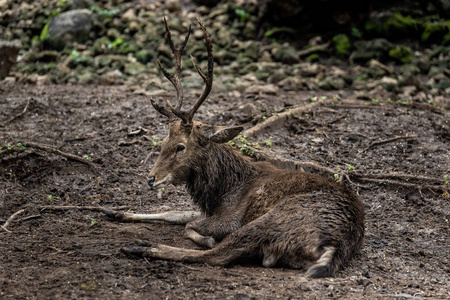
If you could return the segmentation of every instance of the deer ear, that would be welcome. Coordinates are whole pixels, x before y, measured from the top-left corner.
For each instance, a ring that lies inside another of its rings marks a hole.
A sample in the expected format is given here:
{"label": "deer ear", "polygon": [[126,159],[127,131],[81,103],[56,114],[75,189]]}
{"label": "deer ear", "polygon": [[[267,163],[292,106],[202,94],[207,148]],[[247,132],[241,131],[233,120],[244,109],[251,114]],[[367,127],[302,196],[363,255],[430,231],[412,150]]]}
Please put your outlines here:
{"label": "deer ear", "polygon": [[214,127],[211,127],[212,130],[208,130],[210,134],[206,133],[206,134],[211,142],[218,143],[225,143],[231,140],[239,134],[243,129],[243,127],[239,126],[227,127],[218,126]]}

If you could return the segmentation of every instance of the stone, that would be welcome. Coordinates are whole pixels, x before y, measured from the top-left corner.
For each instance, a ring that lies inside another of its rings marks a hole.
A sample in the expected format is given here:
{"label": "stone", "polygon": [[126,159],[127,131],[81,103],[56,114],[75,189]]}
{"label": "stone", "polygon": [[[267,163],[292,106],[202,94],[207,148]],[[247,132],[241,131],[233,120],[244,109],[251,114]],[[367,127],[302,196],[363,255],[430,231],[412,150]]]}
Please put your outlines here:
{"label": "stone", "polygon": [[171,12],[177,12],[181,11],[181,4],[179,0],[166,0],[165,2],[167,9]]}
{"label": "stone", "polygon": [[83,43],[88,39],[94,24],[94,15],[89,9],[77,9],[62,13],[54,17],[50,22],[47,33],[46,40],[49,44],[56,48],[64,47],[65,44],[69,42],[76,42]]}
{"label": "stone", "polygon": [[385,39],[380,38],[367,41],[363,40],[357,41],[354,44],[355,49],[352,55],[353,62],[360,62],[362,63],[370,60],[371,59],[381,60],[387,57],[389,50],[394,47],[392,43]]}
{"label": "stone", "polygon": [[131,62],[125,65],[125,67],[124,72],[129,75],[136,75],[142,73],[146,71],[146,67],[142,64],[138,62]]}
{"label": "stone", "polygon": [[274,61],[283,62],[281,63],[289,64],[293,64],[299,62],[299,59],[298,54],[295,48],[287,44],[283,44],[275,47],[272,50],[272,54]]}
{"label": "stone", "polygon": [[152,52],[148,50],[143,49],[143,50],[138,51],[135,56],[137,60],[138,61],[143,64],[145,64],[149,62],[155,57],[155,53]]}
{"label": "stone", "polygon": [[101,78],[105,80],[105,81],[109,83],[113,83],[115,82],[123,76],[123,73],[116,69],[105,73],[101,75]]}
{"label": "stone", "polygon": [[121,17],[121,18],[123,21],[128,23],[128,22],[136,20],[136,14],[134,9],[133,8],[129,8]]}
{"label": "stone", "polygon": [[18,53],[21,48],[21,43],[18,41],[0,41],[0,80],[1,80],[8,76],[9,73],[16,63]]}
{"label": "stone", "polygon": [[267,84],[269,85],[252,85],[248,87],[245,91],[246,94],[267,94],[276,95],[278,92],[279,88],[276,86],[272,84]]}
{"label": "stone", "polygon": [[98,77],[95,73],[88,71],[84,72],[86,73],[81,74],[78,78],[78,83],[81,84],[88,84],[94,82],[97,78]]}
{"label": "stone", "polygon": [[268,78],[267,81],[270,83],[277,83],[287,78],[287,75],[284,69],[283,68],[279,68],[279,69],[274,71]]}
{"label": "stone", "polygon": [[385,76],[378,81],[377,80],[377,85],[380,85],[385,89],[389,91],[393,91],[397,89],[398,85],[398,80],[394,78]]}

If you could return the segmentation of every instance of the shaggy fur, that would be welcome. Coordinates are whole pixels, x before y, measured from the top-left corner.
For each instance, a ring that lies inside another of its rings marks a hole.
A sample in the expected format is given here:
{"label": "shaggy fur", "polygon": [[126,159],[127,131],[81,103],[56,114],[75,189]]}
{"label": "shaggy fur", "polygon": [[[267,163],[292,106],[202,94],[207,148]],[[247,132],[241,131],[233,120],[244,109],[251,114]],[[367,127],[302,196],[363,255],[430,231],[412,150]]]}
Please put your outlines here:
{"label": "shaggy fur", "polygon": [[[288,170],[281,170],[266,162],[255,162],[223,143],[237,136],[239,129],[209,126],[195,121],[192,127],[183,126],[180,121],[171,122],[169,135],[163,143],[161,154],[149,176],[156,178],[165,178],[169,175],[172,184],[185,184],[193,200],[204,213],[205,217],[187,224],[186,229],[204,236],[211,247],[218,242],[212,250],[198,251],[166,247],[152,251],[153,255],[162,258],[193,262],[198,261],[216,265],[226,265],[243,256],[260,256],[264,266],[269,267],[282,264],[293,268],[307,268],[306,275],[313,278],[330,276],[356,254],[362,245],[364,233],[364,215],[362,203],[352,192],[342,185],[319,176]],[[184,147],[182,151],[178,151],[180,144]]]}

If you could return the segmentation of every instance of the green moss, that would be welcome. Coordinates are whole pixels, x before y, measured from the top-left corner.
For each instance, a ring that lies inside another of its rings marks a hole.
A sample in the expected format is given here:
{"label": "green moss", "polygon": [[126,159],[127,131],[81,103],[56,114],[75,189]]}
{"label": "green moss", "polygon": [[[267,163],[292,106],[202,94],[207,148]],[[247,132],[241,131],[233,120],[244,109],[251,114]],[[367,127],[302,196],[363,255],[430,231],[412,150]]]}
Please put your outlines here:
{"label": "green moss", "polygon": [[310,55],[306,58],[306,61],[310,62],[314,62],[319,60],[319,54],[315,53]]}
{"label": "green moss", "polygon": [[434,38],[438,39],[443,36],[444,36],[444,41],[446,36],[448,36],[446,41],[450,41],[450,20],[446,21],[428,22],[424,22],[423,24],[424,30],[421,36],[422,41],[427,41]]}
{"label": "green moss", "polygon": [[368,20],[365,25],[365,30],[368,32],[374,32],[380,34],[391,36],[396,34],[400,34],[417,31],[420,25],[420,21],[415,19],[410,16],[405,16],[398,12],[396,13],[390,13],[380,14]]}
{"label": "green moss", "polygon": [[413,59],[413,53],[411,49],[409,47],[405,46],[398,46],[395,48],[390,50],[389,52],[389,56],[403,63],[411,63]]}
{"label": "green moss", "polygon": [[341,34],[334,36],[333,39],[332,39],[335,45],[336,50],[338,54],[343,54],[341,55],[349,54],[351,46],[350,40],[349,39],[347,35],[343,34]]}

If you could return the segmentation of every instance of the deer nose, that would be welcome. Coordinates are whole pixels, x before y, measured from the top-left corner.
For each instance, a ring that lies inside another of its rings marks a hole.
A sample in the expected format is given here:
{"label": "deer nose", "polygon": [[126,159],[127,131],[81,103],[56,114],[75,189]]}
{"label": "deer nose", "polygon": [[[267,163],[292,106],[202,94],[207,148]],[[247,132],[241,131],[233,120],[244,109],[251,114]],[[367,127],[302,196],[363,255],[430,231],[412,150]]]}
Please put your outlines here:
{"label": "deer nose", "polygon": [[153,176],[151,177],[147,177],[147,182],[150,187],[153,187],[155,182],[155,177]]}

